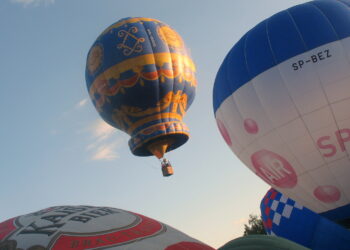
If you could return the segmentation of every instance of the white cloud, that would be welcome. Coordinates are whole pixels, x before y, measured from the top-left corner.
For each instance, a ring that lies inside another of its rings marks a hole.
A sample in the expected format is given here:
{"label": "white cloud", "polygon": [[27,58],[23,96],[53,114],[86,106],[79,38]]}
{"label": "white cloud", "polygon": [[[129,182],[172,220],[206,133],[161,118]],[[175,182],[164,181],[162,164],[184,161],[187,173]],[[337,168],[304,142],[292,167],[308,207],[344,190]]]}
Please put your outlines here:
{"label": "white cloud", "polygon": [[45,4],[52,4],[56,1],[54,0],[11,0],[12,3],[17,3],[25,5],[23,6],[33,5],[38,6],[36,5]]}
{"label": "white cloud", "polygon": [[119,147],[125,143],[124,137],[117,132],[115,128],[109,125],[101,119],[96,120],[93,124],[86,130],[91,134],[90,141],[86,148],[86,149],[91,155],[91,160],[113,160],[119,157],[118,151]]}
{"label": "white cloud", "polygon": [[99,146],[92,156],[92,160],[111,160],[115,159],[119,157],[116,150],[117,144],[113,143],[115,144],[106,144]]}
{"label": "white cloud", "polygon": [[83,99],[77,103],[75,107],[77,108],[81,108],[85,106],[88,102],[88,98],[84,98],[86,99]]}
{"label": "white cloud", "polygon": [[105,140],[106,140],[112,136],[116,129],[105,122],[102,120],[100,119],[94,123],[90,128],[90,132],[91,131],[94,138],[99,142]]}

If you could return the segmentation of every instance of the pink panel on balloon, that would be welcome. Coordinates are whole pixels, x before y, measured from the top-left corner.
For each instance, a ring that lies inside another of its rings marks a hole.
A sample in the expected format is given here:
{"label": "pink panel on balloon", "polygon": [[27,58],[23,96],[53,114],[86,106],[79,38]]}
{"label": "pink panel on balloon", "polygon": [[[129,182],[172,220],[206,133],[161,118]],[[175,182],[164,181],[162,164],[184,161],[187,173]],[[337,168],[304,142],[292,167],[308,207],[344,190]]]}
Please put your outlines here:
{"label": "pink panel on balloon", "polygon": [[229,134],[226,128],[223,123],[219,120],[217,118],[217,125],[221,134],[225,141],[229,146],[232,146],[232,142]]}
{"label": "pink panel on balloon", "polygon": [[258,126],[257,122],[254,120],[249,118],[244,120],[244,127],[246,131],[250,134],[257,134],[259,129]]}
{"label": "pink panel on balloon", "polygon": [[327,203],[332,203],[338,201],[340,198],[341,194],[338,188],[334,186],[330,185],[325,185],[323,186],[318,186],[313,192],[316,198],[321,201]]}

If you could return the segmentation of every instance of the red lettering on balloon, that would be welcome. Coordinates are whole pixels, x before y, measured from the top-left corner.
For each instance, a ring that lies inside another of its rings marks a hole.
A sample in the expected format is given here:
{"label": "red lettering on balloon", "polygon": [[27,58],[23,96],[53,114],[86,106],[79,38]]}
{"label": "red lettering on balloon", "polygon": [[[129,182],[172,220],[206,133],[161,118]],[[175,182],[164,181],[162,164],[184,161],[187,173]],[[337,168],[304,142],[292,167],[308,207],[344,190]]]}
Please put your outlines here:
{"label": "red lettering on balloon", "polygon": [[330,136],[322,136],[324,137],[320,137],[317,141],[317,144],[320,149],[331,150],[327,153],[326,153],[321,154],[325,157],[331,157],[335,155],[336,153],[336,147],[332,144],[326,144],[325,142],[329,140],[330,140]]}
{"label": "red lettering on balloon", "polygon": [[[316,142],[318,147],[323,150],[327,150],[326,152],[322,152],[323,157],[330,157],[334,156],[337,152],[337,146],[331,143],[330,144],[331,136],[321,136]],[[346,151],[346,148],[345,143],[350,141],[350,129],[348,128],[343,128],[345,129],[341,129],[334,132],[336,139],[340,148],[339,150],[342,152]]]}
{"label": "red lettering on balloon", "polygon": [[282,188],[293,188],[297,183],[297,176],[295,170],[287,160],[281,156],[273,152],[266,150],[261,150],[256,152],[251,156],[251,160],[254,167],[258,176],[259,176],[268,183],[276,186]]}
{"label": "red lettering on balloon", "polygon": [[346,142],[350,141],[350,129],[346,128],[345,129],[341,129],[336,132],[335,133],[337,140],[340,146],[342,152],[344,152],[346,150],[345,146],[345,142]]}

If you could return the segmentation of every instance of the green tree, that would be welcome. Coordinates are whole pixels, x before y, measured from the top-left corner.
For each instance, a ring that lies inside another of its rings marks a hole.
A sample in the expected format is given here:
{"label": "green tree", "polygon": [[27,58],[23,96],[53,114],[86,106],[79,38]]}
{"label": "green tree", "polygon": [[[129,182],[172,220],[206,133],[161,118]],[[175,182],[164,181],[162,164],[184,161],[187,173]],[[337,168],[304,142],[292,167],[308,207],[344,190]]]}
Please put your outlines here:
{"label": "green tree", "polygon": [[244,224],[244,236],[251,235],[262,234],[266,234],[266,232],[263,225],[263,221],[261,215],[260,218],[256,215],[252,214],[249,215],[248,225],[246,224]]}

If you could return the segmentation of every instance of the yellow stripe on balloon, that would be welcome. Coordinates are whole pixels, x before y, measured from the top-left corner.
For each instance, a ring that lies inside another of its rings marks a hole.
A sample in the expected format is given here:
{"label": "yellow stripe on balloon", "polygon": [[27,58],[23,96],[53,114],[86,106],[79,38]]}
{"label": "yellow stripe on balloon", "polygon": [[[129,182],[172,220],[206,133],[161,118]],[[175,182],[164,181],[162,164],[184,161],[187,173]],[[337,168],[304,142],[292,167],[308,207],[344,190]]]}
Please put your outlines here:
{"label": "yellow stripe on balloon", "polygon": [[128,23],[148,22],[152,22],[161,23],[159,20],[150,18],[140,18],[134,17],[136,18],[131,18],[126,20],[120,21],[112,25],[105,30],[103,32],[99,37],[104,35],[110,31],[111,29],[118,28]]}
{"label": "yellow stripe on balloon", "polygon": [[144,124],[155,120],[170,119],[170,118],[175,119],[179,121],[182,121],[183,117],[182,115],[175,113],[158,113],[158,114],[144,118],[145,119],[138,120],[138,121],[128,128],[127,133],[131,135],[135,129],[143,125]]}
{"label": "yellow stripe on balloon", "polygon": [[[96,77],[93,83],[90,88],[90,96],[94,96],[93,95],[96,91],[97,83],[105,79],[107,80],[112,78],[116,79],[120,79],[120,74],[129,70],[133,70],[135,73],[139,74],[142,70],[145,65],[156,64],[158,67],[162,67],[166,63],[171,63],[176,62],[180,66],[179,70],[183,71],[184,76],[186,79],[185,71],[182,69],[187,68],[193,72],[197,71],[196,70],[195,66],[192,60],[188,56],[179,54],[171,53],[156,53],[154,54],[149,54],[143,55],[133,58],[128,59],[117,64],[111,67]],[[186,67],[180,67],[184,65]]]}

